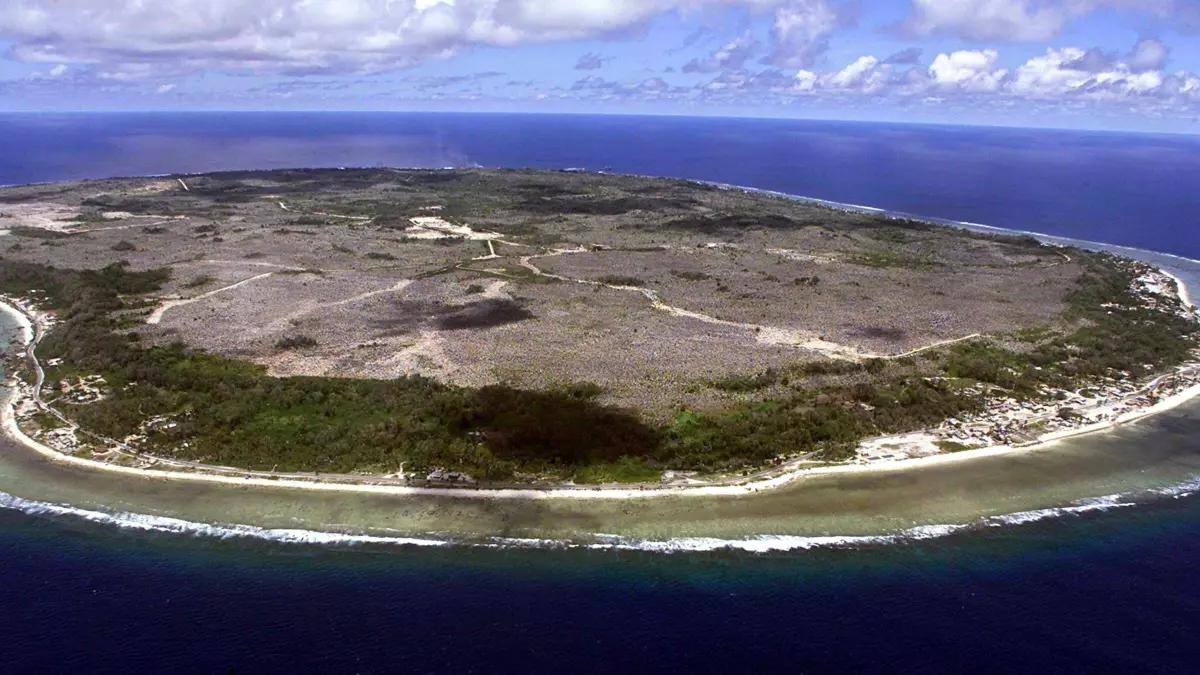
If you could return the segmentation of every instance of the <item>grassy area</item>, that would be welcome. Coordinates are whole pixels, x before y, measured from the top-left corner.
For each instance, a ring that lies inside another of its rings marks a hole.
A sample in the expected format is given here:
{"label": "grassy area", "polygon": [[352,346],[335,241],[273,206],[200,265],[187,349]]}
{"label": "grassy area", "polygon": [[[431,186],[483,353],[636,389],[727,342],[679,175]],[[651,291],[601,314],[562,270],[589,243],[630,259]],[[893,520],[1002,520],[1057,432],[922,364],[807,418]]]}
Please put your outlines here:
{"label": "grassy area", "polygon": [[63,428],[68,426],[57,417],[43,411],[40,411],[30,416],[30,421],[38,428],[44,431],[48,431]]}

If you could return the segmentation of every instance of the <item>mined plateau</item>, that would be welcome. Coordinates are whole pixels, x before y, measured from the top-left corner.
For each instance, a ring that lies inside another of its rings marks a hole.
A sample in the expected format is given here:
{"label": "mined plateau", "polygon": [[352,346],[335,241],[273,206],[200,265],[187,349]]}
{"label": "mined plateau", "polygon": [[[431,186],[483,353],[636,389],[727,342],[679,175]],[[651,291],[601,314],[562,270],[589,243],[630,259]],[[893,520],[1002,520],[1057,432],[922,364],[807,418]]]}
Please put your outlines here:
{"label": "mined plateau", "polygon": [[419,485],[708,484],[760,476],[779,467],[860,461],[872,438],[945,430],[928,444],[929,452],[951,452],[984,444],[966,427],[1001,405],[1032,412],[989,440],[1016,443],[1071,422],[1115,392],[1154,398],[1178,381],[1142,385],[1157,376],[1193,377],[1196,318],[1173,279],[1148,266],[1111,255],[1044,245],[1032,237],[990,235],[695,182],[567,171],[354,169],[247,172],[91,181],[0,189],[0,290],[39,325],[36,353],[13,353],[28,395],[18,410],[22,428],[66,453],[129,466],[314,474],[344,480],[360,476]]}

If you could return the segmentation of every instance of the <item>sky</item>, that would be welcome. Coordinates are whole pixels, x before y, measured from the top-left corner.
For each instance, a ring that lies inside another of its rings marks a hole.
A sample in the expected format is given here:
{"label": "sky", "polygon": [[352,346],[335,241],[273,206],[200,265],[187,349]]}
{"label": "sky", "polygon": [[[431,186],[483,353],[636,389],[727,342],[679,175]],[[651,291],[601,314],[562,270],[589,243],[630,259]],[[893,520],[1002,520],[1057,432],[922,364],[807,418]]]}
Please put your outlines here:
{"label": "sky", "polygon": [[603,113],[744,116],[982,124],[1200,133],[1200,0],[1,0],[0,19],[0,111],[185,110],[354,110]]}

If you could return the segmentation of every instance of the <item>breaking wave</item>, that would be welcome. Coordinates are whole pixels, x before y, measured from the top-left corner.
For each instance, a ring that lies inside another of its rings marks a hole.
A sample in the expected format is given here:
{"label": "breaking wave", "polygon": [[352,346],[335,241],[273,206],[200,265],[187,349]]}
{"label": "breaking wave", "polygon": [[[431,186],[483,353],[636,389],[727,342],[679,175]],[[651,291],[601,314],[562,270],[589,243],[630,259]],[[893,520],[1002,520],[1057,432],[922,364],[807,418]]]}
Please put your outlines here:
{"label": "breaking wave", "polygon": [[554,539],[495,537],[479,540],[455,540],[432,534],[421,536],[392,536],[326,532],[302,529],[268,528],[250,525],[205,523],[155,515],[97,510],[27,499],[0,492],[0,509],[19,511],[28,515],[55,518],[72,518],[125,530],[226,540],[253,539],[285,544],[332,546],[384,545],[391,546],[430,547],[460,546],[496,549],[580,549],[638,551],[667,554],[724,551],[764,553],[826,549],[847,549],[913,543],[980,529],[1017,526],[1035,522],[1135,506],[1141,503],[1166,498],[1184,498],[1200,493],[1200,475],[1179,484],[1128,495],[1118,494],[1079,500],[1063,506],[989,516],[968,524],[937,524],[917,526],[887,534],[873,535],[760,535],[737,539],[701,537],[685,537],[662,540],[637,539],[611,534],[595,534],[587,541]]}
{"label": "breaking wave", "polygon": [[297,529],[272,529],[249,525],[229,524],[212,524],[167,517],[127,512],[111,512],[86,509],[69,505],[29,500],[0,492],[0,509],[16,510],[32,516],[64,516],[124,529],[147,532],[227,539],[251,538],[286,543],[327,545],[336,544],[387,544],[425,546],[448,546],[449,541],[433,539],[346,534]]}

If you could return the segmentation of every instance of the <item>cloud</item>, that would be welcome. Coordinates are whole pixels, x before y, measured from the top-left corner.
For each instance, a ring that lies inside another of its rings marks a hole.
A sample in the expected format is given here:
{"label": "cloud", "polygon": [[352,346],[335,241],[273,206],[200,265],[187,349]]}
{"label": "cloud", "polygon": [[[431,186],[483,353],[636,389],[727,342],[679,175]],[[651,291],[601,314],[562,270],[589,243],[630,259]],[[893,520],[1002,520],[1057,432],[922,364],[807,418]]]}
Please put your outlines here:
{"label": "cloud", "polygon": [[598,54],[590,52],[582,55],[574,66],[574,70],[596,70],[602,68],[605,60]]}
{"label": "cloud", "polygon": [[879,68],[879,60],[872,56],[863,56],[839,71],[832,73],[828,76],[828,86],[839,89],[848,90],[857,90],[870,93],[880,90],[886,86],[889,70]]}
{"label": "cloud", "polygon": [[884,59],[884,63],[898,65],[911,65],[919,62],[924,50],[914,47],[910,47],[893,54]]}
{"label": "cloud", "polygon": [[1195,0],[1070,0],[1072,8],[1077,15],[1101,8],[1110,8],[1133,11],[1152,17],[1164,26],[1181,33],[1200,33],[1200,3]]}
{"label": "cloud", "polygon": [[0,41],[12,43],[9,57],[32,63],[75,64],[103,72],[109,80],[165,79],[205,70],[257,74],[369,73],[410,67],[480,46],[504,47],[537,42],[626,37],[640,33],[654,17],[709,8],[742,8],[755,16],[770,15],[773,27],[772,63],[800,66],[820,54],[840,19],[827,0],[464,0],[207,0],[201,4],[190,0],[7,0],[0,4]]}
{"label": "cloud", "polygon": [[789,68],[809,68],[828,48],[828,38],[843,20],[835,9],[825,0],[795,0],[790,4],[781,8],[775,13],[772,24],[773,50],[764,62],[778,67]]}
{"label": "cloud", "polygon": [[1095,98],[1118,98],[1134,95],[1144,95],[1158,92],[1164,83],[1163,74],[1156,70],[1135,70],[1126,62],[1116,62],[1100,72],[1081,69],[1077,65],[1085,53],[1082,49],[1069,47],[1060,49],[1049,48],[1045,55],[1032,58],[1015,70],[1009,89],[1013,93],[1036,98],[1062,98],[1068,96],[1081,96]]}
{"label": "cloud", "polygon": [[909,36],[926,36],[936,34],[948,34],[972,41],[1044,41],[1058,36],[1064,27],[1073,20],[1099,9],[1109,8],[1137,13],[1164,27],[1183,33],[1200,32],[1200,3],[1196,0],[911,0],[910,15],[891,27]]}
{"label": "cloud", "polygon": [[1087,72],[1102,72],[1111,68],[1117,61],[1119,57],[1115,51],[1109,51],[1095,48],[1085,50],[1080,57],[1075,59],[1068,64],[1070,68]]}
{"label": "cloud", "polygon": [[606,89],[612,87],[619,86],[616,82],[610,81],[600,76],[592,75],[578,80],[572,85],[571,89],[577,91],[591,89]]}
{"label": "cloud", "polygon": [[629,84],[621,83],[593,75],[578,80],[569,89],[565,96],[575,98],[583,98],[594,101],[609,101],[656,100],[684,95],[689,92],[687,88],[673,86],[662,78],[656,77]]}
{"label": "cloud", "polygon": [[1072,14],[1062,6],[1034,0],[912,0],[912,13],[897,26],[903,33],[918,36],[947,33],[972,41],[1043,41],[1056,37]]}
{"label": "cloud", "polygon": [[156,87],[155,93],[160,94],[165,94],[175,89],[177,85],[173,84],[164,84]]}
{"label": "cloud", "polygon": [[997,50],[987,49],[985,50],[964,50],[939,54],[928,69],[934,87],[944,90],[957,90],[973,92],[997,91],[1008,70],[996,66],[998,55]]}
{"label": "cloud", "polygon": [[749,30],[740,36],[716,49],[703,59],[694,58],[682,67],[682,73],[711,73],[723,70],[741,70],[745,63],[760,47],[760,43]]}
{"label": "cloud", "polygon": [[1170,53],[1169,48],[1160,40],[1152,38],[1139,40],[1127,59],[1131,68],[1139,72],[1154,70],[1159,70],[1165,65]]}
{"label": "cloud", "polygon": [[808,95],[841,96],[864,94],[879,96],[913,97],[944,102],[953,100],[1006,105],[1022,100],[1054,105],[1115,103],[1151,112],[1171,109],[1193,111],[1200,100],[1200,77],[1188,71],[1169,73],[1162,70],[1168,51],[1162,43],[1147,45],[1143,39],[1127,56],[1076,47],[1048,48],[1044,54],[1032,57],[1016,68],[1010,69],[999,66],[999,52],[993,49],[963,50],[938,54],[928,68],[910,67],[906,69],[866,54],[839,69],[821,72],[804,69],[795,74],[788,93]]}

